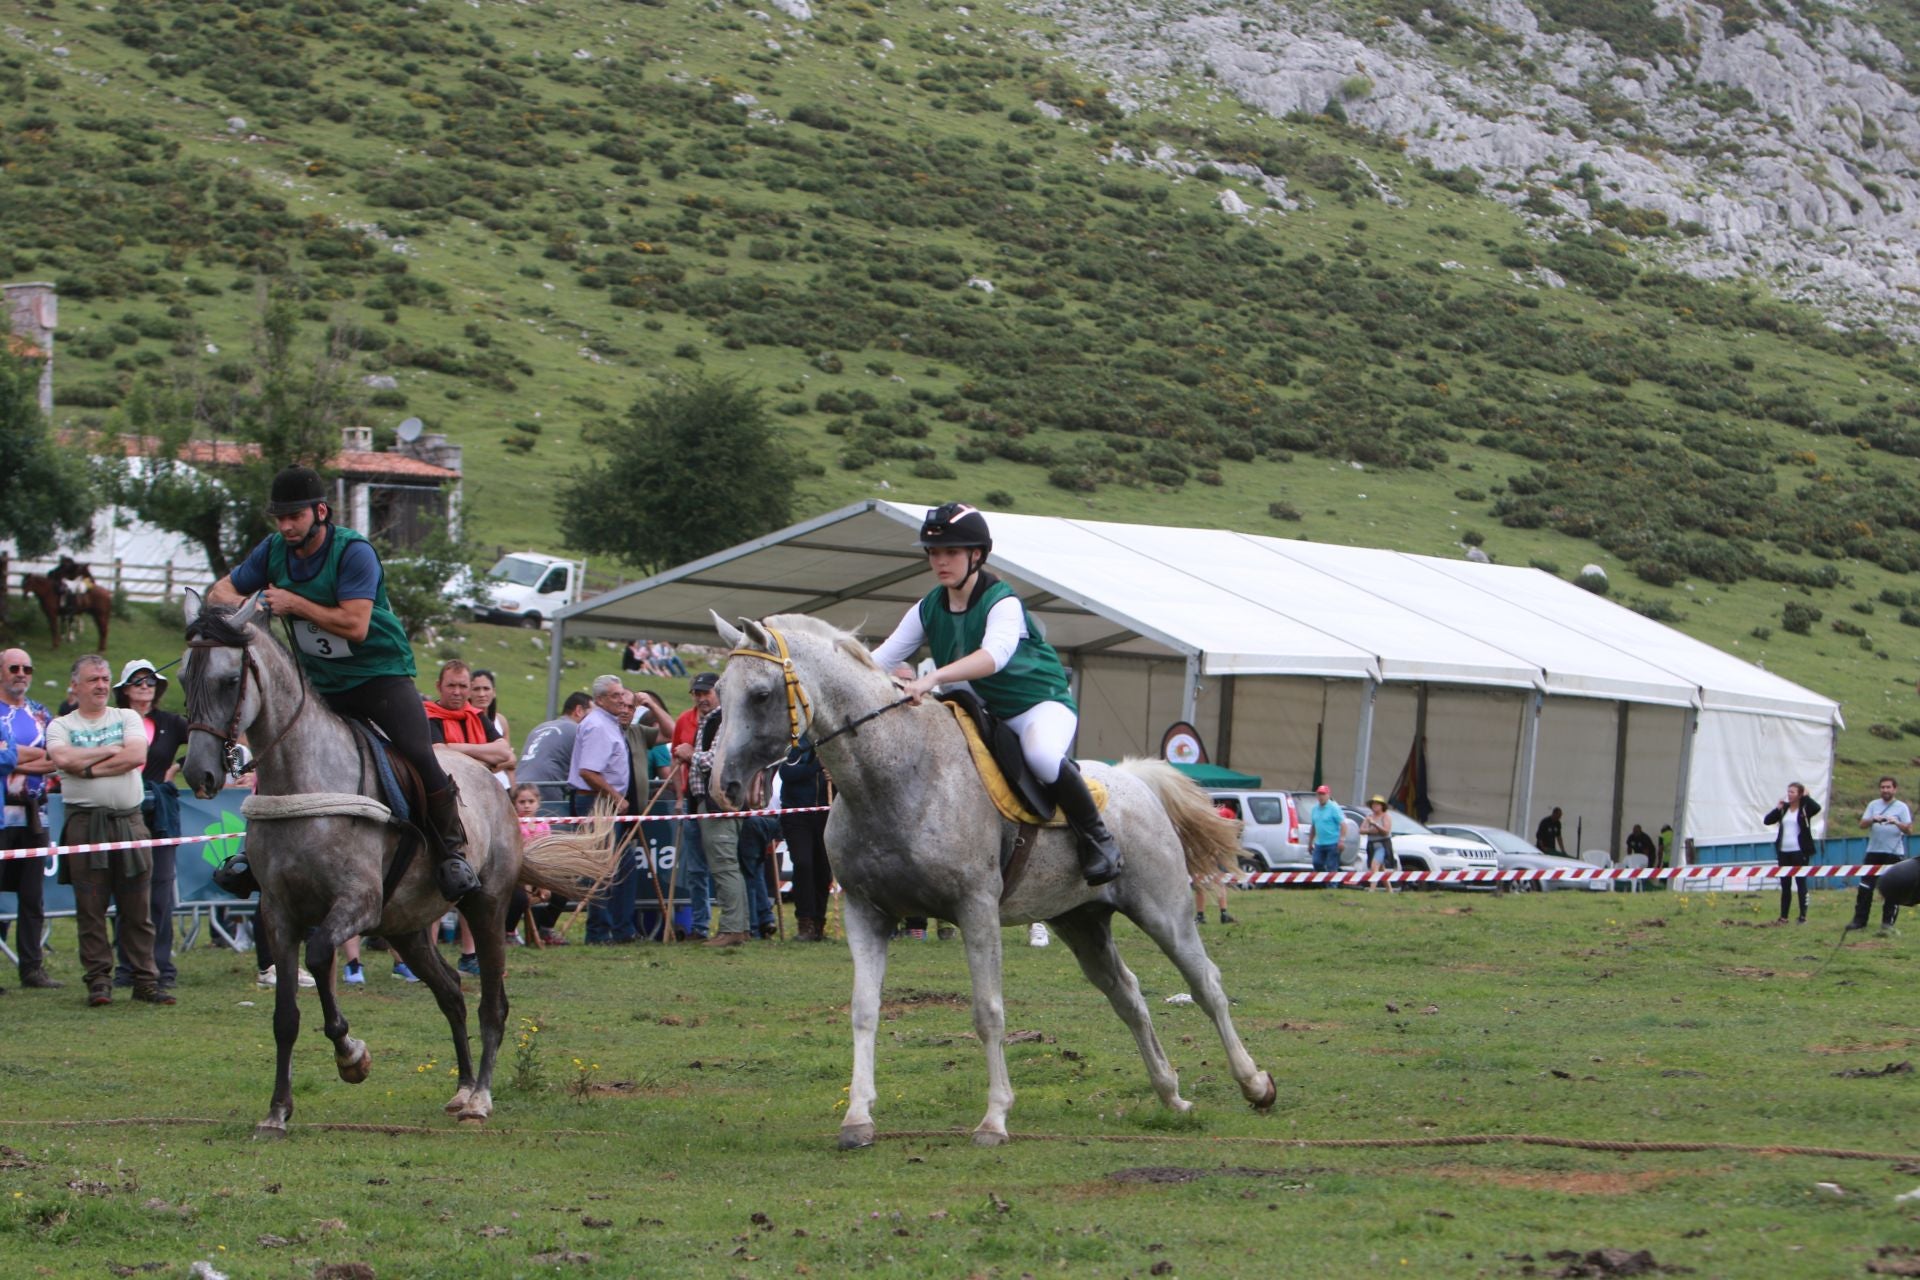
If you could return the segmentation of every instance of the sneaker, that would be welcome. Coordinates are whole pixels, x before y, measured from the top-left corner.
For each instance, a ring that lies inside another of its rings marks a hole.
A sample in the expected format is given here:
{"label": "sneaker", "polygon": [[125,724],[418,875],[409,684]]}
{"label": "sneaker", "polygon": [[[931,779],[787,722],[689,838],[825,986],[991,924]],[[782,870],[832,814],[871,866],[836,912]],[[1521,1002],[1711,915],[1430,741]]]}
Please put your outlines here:
{"label": "sneaker", "polygon": [[343,981],[349,985],[365,985],[365,980],[363,965],[358,962],[349,962],[343,969]]}
{"label": "sneaker", "polygon": [[1199,926],[1204,926],[1206,922],[1206,917],[1204,911],[1197,911],[1195,918],[1195,923]]}
{"label": "sneaker", "polygon": [[173,1006],[178,1002],[172,992],[158,987],[135,987],[132,998],[136,1001],[163,1006]]}
{"label": "sneaker", "polygon": [[417,977],[405,963],[396,958],[392,973],[393,978],[409,983],[416,983],[420,981]]}
{"label": "sneaker", "polygon": [[941,924],[937,929],[937,939],[940,941],[951,941],[956,935],[956,931],[955,927],[949,924]]}
{"label": "sneaker", "polygon": [[1036,921],[1029,926],[1029,946],[1034,947],[1045,947],[1049,945],[1051,940],[1049,931],[1044,923]]}
{"label": "sneaker", "polygon": [[481,972],[480,964],[477,957],[477,953],[469,953],[461,956],[457,964],[457,969],[460,973],[479,976]]}
{"label": "sneaker", "polygon": [[[276,966],[270,965],[267,969],[260,971],[256,980],[256,986],[270,988],[277,986]],[[298,987],[310,989],[316,986],[315,978],[303,968],[297,971]]]}
{"label": "sneaker", "polygon": [[43,968],[36,968],[21,974],[20,984],[23,989],[58,989],[62,987],[63,983],[48,976]]}
{"label": "sneaker", "polygon": [[1236,919],[1224,908],[1221,908],[1219,912],[1219,920],[1221,924],[1230,924],[1237,923]]}
{"label": "sneaker", "polygon": [[88,1006],[93,1007],[102,1007],[112,1004],[112,989],[110,984],[101,983],[90,986],[88,1000]]}

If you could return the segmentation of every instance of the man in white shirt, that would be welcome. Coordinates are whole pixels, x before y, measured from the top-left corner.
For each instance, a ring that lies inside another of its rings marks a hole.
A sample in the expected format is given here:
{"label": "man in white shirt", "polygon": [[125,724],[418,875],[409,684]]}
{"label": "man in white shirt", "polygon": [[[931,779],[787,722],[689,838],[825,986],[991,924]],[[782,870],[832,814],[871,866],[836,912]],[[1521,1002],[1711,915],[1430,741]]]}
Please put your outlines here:
{"label": "man in white shirt", "polygon": [[[91,653],[73,663],[70,691],[77,708],[47,726],[47,754],[60,775],[66,815],[61,844],[96,844],[150,838],[141,814],[147,741],[141,717],[136,711],[109,706],[113,676],[105,658]],[[151,853],[146,849],[124,849],[66,855],[62,870],[74,888],[79,945],[91,1007],[110,1005],[115,954],[105,918],[110,902],[117,910],[136,1000],[165,1005],[176,1003],[173,995],[159,988],[154,959],[155,930],[150,913]]]}
{"label": "man in white shirt", "polygon": [[[1911,833],[1912,817],[1908,804],[1896,798],[1897,782],[1887,775],[1879,780],[1879,796],[1868,805],[1860,822],[1861,828],[1869,832],[1864,862],[1877,865],[1898,863],[1907,857],[1907,836]],[[1878,875],[1863,876],[1857,892],[1854,918],[1846,925],[1846,932],[1867,928]],[[1882,921],[1879,933],[1883,936],[1893,936],[1899,908],[1893,901],[1885,901],[1882,907]]]}

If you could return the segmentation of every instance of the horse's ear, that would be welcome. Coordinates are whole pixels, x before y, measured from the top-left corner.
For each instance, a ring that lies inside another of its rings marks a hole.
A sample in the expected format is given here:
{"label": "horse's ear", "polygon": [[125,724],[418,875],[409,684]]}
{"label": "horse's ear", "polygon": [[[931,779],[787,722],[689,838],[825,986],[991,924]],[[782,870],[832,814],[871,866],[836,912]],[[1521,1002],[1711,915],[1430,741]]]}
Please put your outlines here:
{"label": "horse's ear", "polygon": [[747,637],[755,646],[766,652],[774,652],[776,647],[770,632],[759,621],[743,618],[741,622]]}
{"label": "horse's ear", "polygon": [[744,638],[742,632],[710,609],[709,612],[718,634],[728,648],[736,648],[740,647]]}
{"label": "horse's ear", "polygon": [[203,597],[194,588],[187,588],[183,598],[183,607],[184,623],[190,626],[197,619],[205,604]]}
{"label": "horse's ear", "polygon": [[248,600],[234,611],[229,620],[234,627],[238,628],[246,626],[253,621],[260,608],[262,597],[257,594],[248,598]]}

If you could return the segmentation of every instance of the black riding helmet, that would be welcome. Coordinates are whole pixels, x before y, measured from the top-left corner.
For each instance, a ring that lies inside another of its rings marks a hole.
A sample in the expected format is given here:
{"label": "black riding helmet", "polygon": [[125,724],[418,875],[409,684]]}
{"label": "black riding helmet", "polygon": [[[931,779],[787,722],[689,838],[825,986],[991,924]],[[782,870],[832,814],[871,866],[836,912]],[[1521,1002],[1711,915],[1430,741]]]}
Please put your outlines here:
{"label": "black riding helmet", "polygon": [[318,503],[332,501],[318,473],[307,466],[291,466],[280,471],[272,481],[268,514],[274,516],[295,514]]}
{"label": "black riding helmet", "polygon": [[991,552],[992,538],[984,515],[970,505],[954,502],[928,510],[922,524],[917,545],[923,549],[938,547],[978,548],[985,552]]}

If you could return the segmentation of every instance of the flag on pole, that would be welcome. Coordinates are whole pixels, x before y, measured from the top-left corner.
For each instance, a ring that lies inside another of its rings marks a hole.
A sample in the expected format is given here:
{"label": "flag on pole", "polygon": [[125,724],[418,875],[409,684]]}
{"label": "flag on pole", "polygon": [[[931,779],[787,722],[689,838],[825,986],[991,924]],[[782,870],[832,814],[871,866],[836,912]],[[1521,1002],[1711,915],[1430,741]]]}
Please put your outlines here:
{"label": "flag on pole", "polygon": [[1427,820],[1433,809],[1427,789],[1427,767],[1424,738],[1417,738],[1410,750],[1409,757],[1394,786],[1391,796],[1394,807],[1422,822]]}
{"label": "flag on pole", "polygon": [[1323,749],[1324,721],[1316,726],[1316,739],[1315,754],[1312,778],[1312,785],[1316,790],[1323,782]]}

